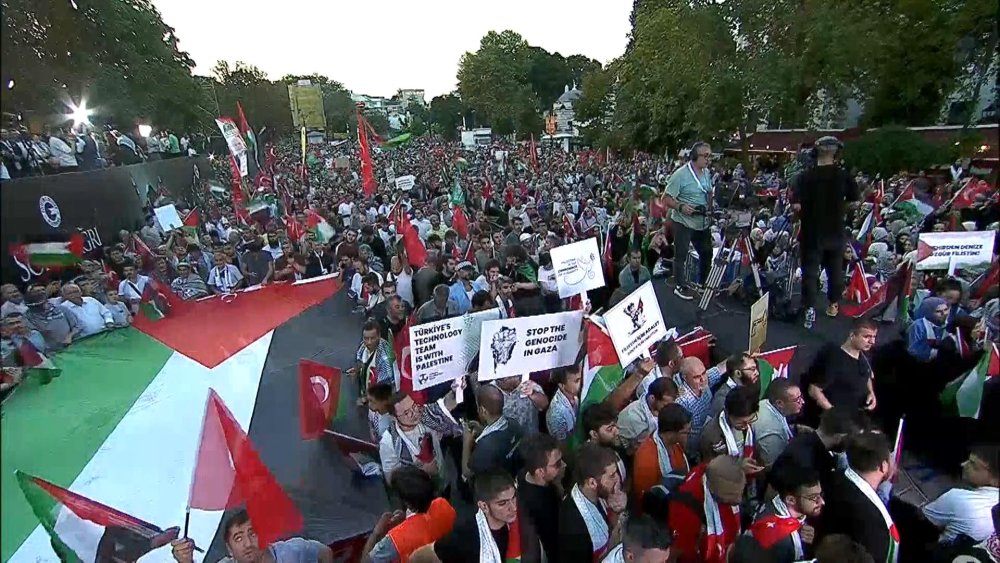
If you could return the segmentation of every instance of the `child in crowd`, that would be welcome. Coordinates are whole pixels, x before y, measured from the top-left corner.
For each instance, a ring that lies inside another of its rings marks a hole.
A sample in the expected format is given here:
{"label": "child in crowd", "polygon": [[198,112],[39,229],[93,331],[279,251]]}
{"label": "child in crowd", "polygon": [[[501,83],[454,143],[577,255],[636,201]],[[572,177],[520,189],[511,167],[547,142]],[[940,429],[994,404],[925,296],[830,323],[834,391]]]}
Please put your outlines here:
{"label": "child in crowd", "polygon": [[120,328],[130,326],[132,320],[132,316],[124,302],[119,301],[119,297],[117,289],[109,289],[106,293],[107,301],[105,305],[113,317],[114,322],[114,326]]}

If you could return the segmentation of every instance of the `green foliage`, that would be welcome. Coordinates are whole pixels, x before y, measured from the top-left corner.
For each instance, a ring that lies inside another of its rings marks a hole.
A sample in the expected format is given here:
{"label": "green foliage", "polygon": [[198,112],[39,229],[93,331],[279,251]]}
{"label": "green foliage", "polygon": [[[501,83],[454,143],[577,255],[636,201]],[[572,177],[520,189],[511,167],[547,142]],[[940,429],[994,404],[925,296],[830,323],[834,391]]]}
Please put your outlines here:
{"label": "green foliage", "polygon": [[212,73],[216,81],[215,92],[221,114],[236,118],[236,101],[240,101],[251,127],[258,130],[265,126],[278,133],[289,133],[293,129],[286,84],[279,82],[268,81],[266,73],[254,66],[238,61],[232,67],[225,61],[219,61],[212,67]]}
{"label": "green foliage", "polygon": [[458,136],[458,129],[462,124],[462,114],[465,110],[461,100],[455,93],[437,96],[430,101],[429,119],[433,131],[443,136],[448,140],[456,140]]}
{"label": "green foliage", "polygon": [[849,166],[869,174],[880,174],[885,178],[902,171],[919,171],[935,166],[950,163],[957,152],[952,147],[931,143],[923,139],[920,134],[902,127],[886,127],[865,134],[857,139],[845,143],[844,158]]}
{"label": "green foliage", "polygon": [[390,132],[390,124],[386,115],[379,111],[366,109],[364,113],[365,118],[376,132],[378,134],[386,139]]}
{"label": "green foliage", "polygon": [[[0,35],[0,80],[4,89],[0,104],[5,112],[21,112],[38,117],[46,125],[64,124],[68,101],[86,99],[88,107],[97,109],[92,119],[96,124],[111,123],[124,130],[132,130],[138,121],[149,122],[157,127],[188,128],[206,117],[199,113],[201,92],[191,73],[194,63],[187,54],[179,49],[174,30],[164,23],[150,0],[94,0],[77,4],[59,1],[1,0],[2,23]],[[12,79],[15,87],[6,89]]]}

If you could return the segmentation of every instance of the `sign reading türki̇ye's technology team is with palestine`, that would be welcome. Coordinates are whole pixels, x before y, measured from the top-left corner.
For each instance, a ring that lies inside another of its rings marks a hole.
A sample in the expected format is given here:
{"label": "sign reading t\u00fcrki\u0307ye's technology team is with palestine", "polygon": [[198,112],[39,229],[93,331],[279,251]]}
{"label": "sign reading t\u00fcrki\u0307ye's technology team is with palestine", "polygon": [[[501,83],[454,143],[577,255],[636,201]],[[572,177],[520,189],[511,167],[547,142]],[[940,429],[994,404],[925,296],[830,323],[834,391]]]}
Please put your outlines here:
{"label": "sign reading t\u00fcrki\u0307ye's technology team is with palestine", "polygon": [[415,390],[421,390],[448,381],[452,381],[465,375],[466,367],[464,333],[467,319],[463,316],[410,327],[411,371]]}

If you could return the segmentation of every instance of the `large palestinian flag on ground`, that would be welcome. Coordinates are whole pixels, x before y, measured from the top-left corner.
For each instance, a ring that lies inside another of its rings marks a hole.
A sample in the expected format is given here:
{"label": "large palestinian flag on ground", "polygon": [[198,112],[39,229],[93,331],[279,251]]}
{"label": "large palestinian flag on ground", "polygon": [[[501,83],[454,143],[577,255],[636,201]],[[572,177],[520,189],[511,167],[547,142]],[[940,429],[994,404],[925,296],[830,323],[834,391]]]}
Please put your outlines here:
{"label": "large palestinian flag on ground", "polygon": [[[40,377],[29,378],[3,402],[0,426],[0,485],[2,489],[0,545],[2,561],[59,561],[34,510],[56,510],[53,522],[65,517],[65,502],[57,511],[55,496],[38,495],[31,505],[22,493],[14,470],[43,477],[46,481],[164,530],[183,525],[197,457],[209,388],[213,388],[248,436],[263,462],[305,518],[301,535],[328,543],[368,532],[387,503],[380,481],[358,481],[335,448],[322,440],[303,440],[300,433],[298,368],[301,358],[343,368],[351,367],[359,344],[361,319],[350,313],[352,305],[336,279],[327,278],[296,285],[280,285],[184,304],[156,323],[138,318],[136,326],[86,338],[51,358],[63,374],[44,385]],[[224,512],[192,509],[189,534],[216,561],[224,552],[217,533]],[[361,412],[333,424],[338,431],[361,438],[369,435]],[[168,560],[169,546],[153,552],[142,560]],[[342,393],[358,393],[346,377]]]}

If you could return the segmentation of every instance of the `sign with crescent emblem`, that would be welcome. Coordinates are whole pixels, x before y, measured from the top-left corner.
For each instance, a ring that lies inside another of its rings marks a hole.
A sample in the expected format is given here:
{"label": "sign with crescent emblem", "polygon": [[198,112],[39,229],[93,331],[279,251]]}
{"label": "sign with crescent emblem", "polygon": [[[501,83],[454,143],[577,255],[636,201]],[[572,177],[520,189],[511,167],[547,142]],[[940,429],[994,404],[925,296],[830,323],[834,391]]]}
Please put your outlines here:
{"label": "sign with crescent emblem", "polygon": [[325,378],[318,376],[312,376],[310,379],[313,391],[322,404],[324,404],[328,401],[330,393],[329,384]]}
{"label": "sign with crescent emblem", "polygon": [[43,219],[50,227],[57,228],[60,226],[62,218],[61,217],[61,212],[54,199],[47,195],[42,195],[39,200],[39,210]]}

